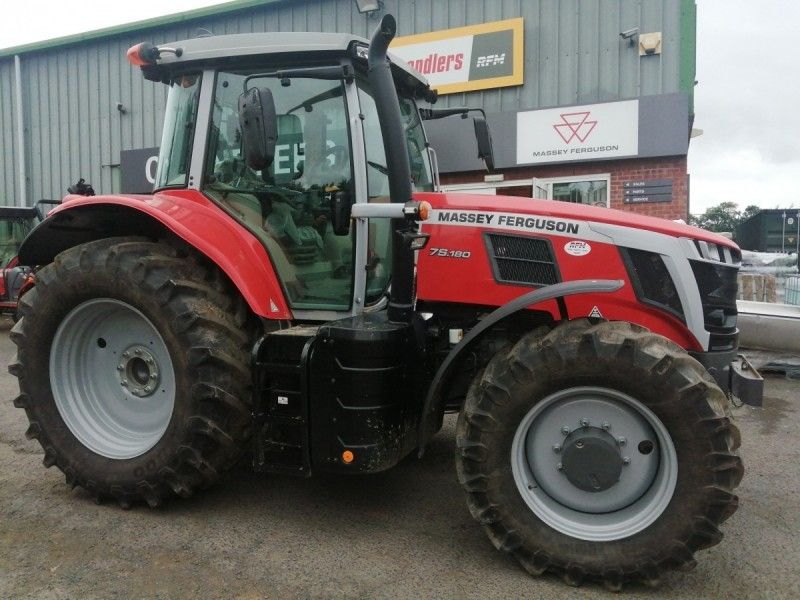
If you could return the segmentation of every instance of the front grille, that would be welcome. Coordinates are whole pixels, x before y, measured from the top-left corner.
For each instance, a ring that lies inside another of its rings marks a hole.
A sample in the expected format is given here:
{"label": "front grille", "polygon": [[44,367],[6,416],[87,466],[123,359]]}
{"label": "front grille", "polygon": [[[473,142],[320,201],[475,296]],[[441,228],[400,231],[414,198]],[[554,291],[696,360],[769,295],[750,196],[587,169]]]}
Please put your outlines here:
{"label": "front grille", "polygon": [[685,319],[682,305],[675,285],[661,256],[657,253],[629,248],[622,248],[621,252],[636,295],[641,302],[655,306],[672,314],[682,320]]}
{"label": "front grille", "polygon": [[534,286],[550,285],[558,282],[560,279],[551,246],[548,240],[523,236],[496,234],[486,234],[487,246],[495,278],[498,282],[521,285]]}
{"label": "front grille", "polygon": [[728,350],[736,347],[738,334],[737,327],[737,309],[736,300],[738,287],[737,282],[738,267],[722,263],[717,263],[695,260],[690,262],[700,293],[704,316],[705,328],[711,335],[709,350]]}

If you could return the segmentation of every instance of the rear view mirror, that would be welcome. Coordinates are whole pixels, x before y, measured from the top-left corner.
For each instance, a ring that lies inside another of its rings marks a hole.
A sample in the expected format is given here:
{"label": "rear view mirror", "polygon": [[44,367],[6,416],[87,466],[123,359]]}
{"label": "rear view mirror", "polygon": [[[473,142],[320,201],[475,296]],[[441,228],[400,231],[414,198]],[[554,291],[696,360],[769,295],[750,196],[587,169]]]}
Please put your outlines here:
{"label": "rear view mirror", "polygon": [[271,91],[267,88],[251,88],[240,95],[238,105],[238,114],[242,140],[243,152],[247,166],[256,171],[260,171],[270,166],[273,162],[277,138],[277,121],[275,104]]}
{"label": "rear view mirror", "polygon": [[478,149],[478,157],[484,161],[489,172],[494,169],[493,150],[491,136],[488,125],[485,118],[481,115],[476,115],[473,119],[475,133]]}
{"label": "rear view mirror", "polygon": [[347,191],[336,192],[331,200],[331,223],[334,234],[338,236],[344,236],[349,235],[353,200],[351,194]]}

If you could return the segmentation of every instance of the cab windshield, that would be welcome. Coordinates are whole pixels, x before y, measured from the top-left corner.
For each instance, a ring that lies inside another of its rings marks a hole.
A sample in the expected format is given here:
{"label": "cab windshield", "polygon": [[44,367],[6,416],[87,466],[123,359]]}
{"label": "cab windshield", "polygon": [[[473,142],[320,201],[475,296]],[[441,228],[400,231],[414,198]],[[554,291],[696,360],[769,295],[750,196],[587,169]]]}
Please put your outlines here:
{"label": "cab windshield", "polygon": [[15,216],[5,216],[0,211],[0,267],[5,268],[13,258],[17,256],[22,242],[35,225],[37,220],[34,216],[27,217]]}
{"label": "cab windshield", "polygon": [[185,187],[187,184],[199,97],[201,74],[182,74],[171,81],[167,103],[155,185],[156,190],[167,187]]}

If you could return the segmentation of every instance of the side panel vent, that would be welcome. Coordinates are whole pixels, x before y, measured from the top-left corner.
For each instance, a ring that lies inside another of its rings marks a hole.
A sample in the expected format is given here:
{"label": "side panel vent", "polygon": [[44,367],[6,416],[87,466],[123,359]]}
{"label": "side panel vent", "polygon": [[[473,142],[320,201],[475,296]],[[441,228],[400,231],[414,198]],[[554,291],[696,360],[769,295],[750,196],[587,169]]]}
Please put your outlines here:
{"label": "side panel vent", "polygon": [[685,317],[682,304],[676,287],[662,258],[658,253],[632,248],[619,248],[635,292],[640,301],[671,313],[676,317],[685,322]]}
{"label": "side panel vent", "polygon": [[487,248],[496,281],[510,284],[532,286],[542,286],[558,283],[560,279],[551,245],[547,239],[490,233],[486,234]]}

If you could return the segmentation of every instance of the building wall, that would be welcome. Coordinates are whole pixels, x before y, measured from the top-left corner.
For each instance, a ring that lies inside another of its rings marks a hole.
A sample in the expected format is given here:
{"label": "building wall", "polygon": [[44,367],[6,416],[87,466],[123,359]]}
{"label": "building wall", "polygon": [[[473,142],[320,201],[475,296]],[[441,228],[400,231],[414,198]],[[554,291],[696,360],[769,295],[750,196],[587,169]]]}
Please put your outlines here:
{"label": "building wall", "polygon": [[15,118],[17,107],[15,95],[14,74],[14,62],[12,56],[11,60],[0,60],[0,205],[14,205],[19,183],[18,170],[17,128]]}
{"label": "building wall", "polygon": [[[496,191],[498,195],[507,194],[532,196],[532,179],[603,174],[610,174],[609,207],[663,218],[688,220],[688,199],[687,156],[682,156],[661,158],[604,161],[512,169],[504,170],[504,182],[524,180],[528,183],[510,188],[499,187]],[[653,179],[671,179],[673,183],[672,202],[641,204],[624,204],[623,184],[626,182]],[[469,183],[483,180],[485,172],[470,172],[455,174],[443,174],[441,180],[443,185]]]}
{"label": "building wall", "polygon": [[[196,18],[184,15],[134,32],[116,33],[55,47],[0,51],[0,191],[2,203],[13,204],[18,186],[16,171],[19,150],[15,143],[13,111],[13,55],[19,52],[22,63],[28,200],[62,197],[68,184],[83,176],[101,193],[119,190],[119,151],[159,145],[166,86],[147,82],[125,61],[126,48],[145,40],[158,44],[192,37],[202,28],[217,34],[275,31],[339,31],[368,36],[377,21],[358,13],[353,0],[265,0],[257,6]],[[687,23],[693,26],[694,0],[385,0],[385,10],[397,16],[400,36],[516,17],[525,18],[525,83],[521,86],[446,96],[439,102],[441,106],[469,104],[493,112],[591,102],[692,90],[694,49]],[[618,34],[634,27],[663,33],[663,54],[643,60]],[[118,101],[128,109],[124,114],[115,109]]]}

